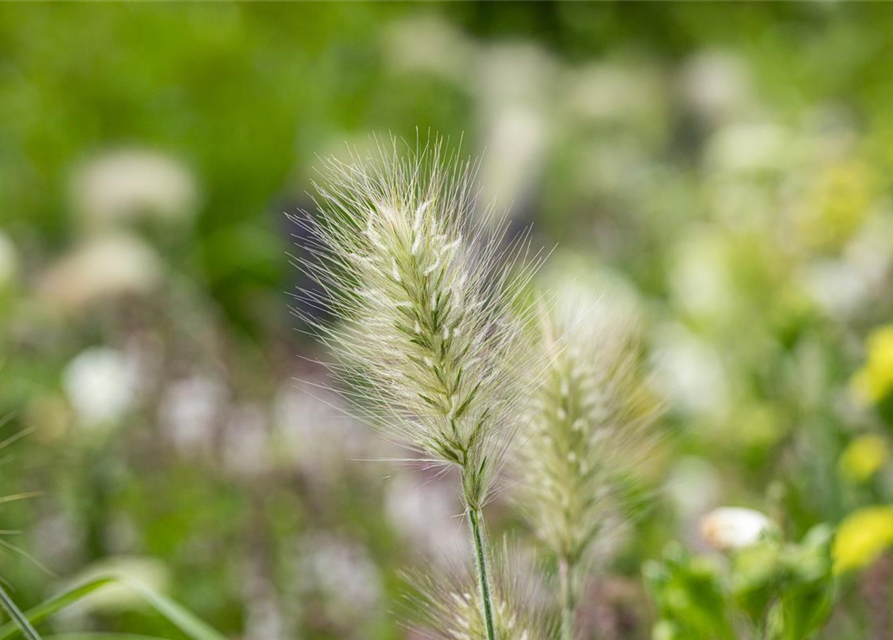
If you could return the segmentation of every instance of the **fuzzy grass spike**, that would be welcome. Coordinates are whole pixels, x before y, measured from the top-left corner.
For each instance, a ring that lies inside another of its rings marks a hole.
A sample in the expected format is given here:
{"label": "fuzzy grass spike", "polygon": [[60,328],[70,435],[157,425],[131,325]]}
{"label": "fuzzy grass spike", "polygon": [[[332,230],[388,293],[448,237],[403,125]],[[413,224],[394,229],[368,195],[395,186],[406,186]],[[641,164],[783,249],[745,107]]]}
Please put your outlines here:
{"label": "fuzzy grass spike", "polygon": [[354,155],[348,163],[331,160],[323,166],[324,181],[317,185],[319,215],[301,220],[311,239],[301,265],[318,282],[323,295],[305,294],[301,303],[334,312],[340,322],[334,325],[315,323],[316,333],[336,357],[330,368],[355,410],[398,443],[416,449],[430,462],[458,468],[473,541],[488,640],[495,640],[482,509],[517,430],[527,394],[519,362],[528,351],[524,345],[526,333],[512,311],[515,298],[528,282],[537,264],[516,270],[515,266],[528,247],[525,239],[505,244],[505,230],[494,235],[486,230],[493,227],[475,216],[475,195],[471,189],[474,167],[455,156],[444,157],[440,141],[403,155],[395,141],[390,148],[379,145],[377,153],[364,159]]}

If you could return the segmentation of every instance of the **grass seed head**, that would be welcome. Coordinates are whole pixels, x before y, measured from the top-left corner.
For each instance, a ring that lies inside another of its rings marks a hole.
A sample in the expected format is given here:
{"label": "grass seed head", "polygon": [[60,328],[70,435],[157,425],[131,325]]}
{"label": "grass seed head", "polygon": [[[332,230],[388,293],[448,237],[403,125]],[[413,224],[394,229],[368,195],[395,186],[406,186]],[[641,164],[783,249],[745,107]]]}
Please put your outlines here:
{"label": "grass seed head", "polygon": [[630,488],[643,476],[654,449],[654,425],[661,405],[651,393],[636,345],[634,325],[628,314],[606,298],[599,298],[581,286],[572,286],[559,293],[552,308],[541,312],[541,345],[549,360],[548,372],[542,378],[529,412],[528,429],[517,456],[517,469],[520,475],[519,504],[543,544],[564,561],[575,564],[597,560],[608,553],[636,505]]}
{"label": "grass seed head", "polygon": [[529,279],[533,267],[517,270],[513,267],[526,248],[526,241],[510,243],[505,251],[504,231],[493,236],[475,217],[475,198],[472,189],[473,166],[454,155],[444,156],[442,142],[438,141],[404,154],[395,142],[366,157],[352,157],[349,162],[329,161],[323,167],[324,180],[317,184],[319,215],[301,220],[312,238],[301,262],[325,293],[325,299],[311,294],[304,305],[324,305],[341,320],[335,325],[315,324],[316,333],[333,351],[336,361],[330,367],[354,409],[401,444],[411,446],[436,462],[456,465],[462,469],[463,494],[469,507],[481,506],[517,426],[525,389],[517,364],[525,334],[511,310],[513,298]]}

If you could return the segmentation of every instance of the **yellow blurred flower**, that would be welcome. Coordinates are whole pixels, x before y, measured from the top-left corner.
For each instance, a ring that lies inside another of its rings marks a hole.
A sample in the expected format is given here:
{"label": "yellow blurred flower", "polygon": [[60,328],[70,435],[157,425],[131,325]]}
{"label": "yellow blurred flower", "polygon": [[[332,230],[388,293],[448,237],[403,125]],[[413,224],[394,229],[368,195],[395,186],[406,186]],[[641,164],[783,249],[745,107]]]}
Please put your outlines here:
{"label": "yellow blurred flower", "polygon": [[867,360],[865,364],[853,377],[851,382],[853,390],[860,398],[872,402],[877,402],[883,399],[893,388],[893,323],[877,328],[869,337],[867,343]]}
{"label": "yellow blurred flower", "polygon": [[877,181],[868,164],[856,159],[852,159],[831,165],[817,173],[797,221],[798,232],[808,246],[820,250],[838,250],[862,224],[868,216],[877,194]]}
{"label": "yellow blurred flower", "polygon": [[873,434],[867,434],[859,437],[852,441],[843,452],[839,460],[839,471],[842,477],[854,483],[861,483],[866,481],[870,478],[886,463],[890,456],[889,446],[883,437]]}
{"label": "yellow blurred flower", "polygon": [[886,549],[893,544],[893,506],[876,506],[857,510],[845,518],[838,528],[831,553],[834,563],[834,572],[838,574],[864,567],[870,564]]}

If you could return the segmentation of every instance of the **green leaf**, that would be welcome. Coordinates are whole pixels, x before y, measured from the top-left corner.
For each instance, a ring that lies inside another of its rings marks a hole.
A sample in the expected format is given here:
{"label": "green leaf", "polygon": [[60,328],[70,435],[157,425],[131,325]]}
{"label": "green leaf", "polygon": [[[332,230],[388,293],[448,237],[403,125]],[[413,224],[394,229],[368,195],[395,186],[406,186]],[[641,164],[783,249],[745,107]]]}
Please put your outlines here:
{"label": "green leaf", "polygon": [[818,581],[811,583],[797,584],[785,590],[781,597],[781,602],[783,621],[783,640],[802,640],[812,637],[826,622],[831,613],[833,607],[835,591],[833,583],[829,580],[824,582]]}
{"label": "green leaf", "polygon": [[674,633],[666,638],[703,638],[733,640],[737,637],[730,621],[728,604],[719,568],[703,558],[691,557],[678,545],[673,544],[665,548],[663,562],[649,562],[644,568],[644,576],[654,596],[661,624],[659,630],[669,634],[670,629]]}
{"label": "green leaf", "polygon": [[[138,594],[160,614],[192,640],[225,640],[224,636],[198,618],[181,605],[168,597],[142,584],[114,575],[109,575],[96,578],[60,594],[31,609],[25,614],[30,624],[36,624],[79,601],[95,591],[107,585],[115,583],[127,586]],[[0,627],[0,640],[6,640],[19,634],[22,630],[14,622]]]}

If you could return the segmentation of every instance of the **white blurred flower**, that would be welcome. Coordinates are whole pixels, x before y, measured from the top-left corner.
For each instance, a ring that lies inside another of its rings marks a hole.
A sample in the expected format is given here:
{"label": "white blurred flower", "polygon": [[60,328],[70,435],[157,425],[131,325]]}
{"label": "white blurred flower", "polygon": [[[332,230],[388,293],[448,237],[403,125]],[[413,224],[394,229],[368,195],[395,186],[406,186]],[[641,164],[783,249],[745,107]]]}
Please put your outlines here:
{"label": "white blurred flower", "polygon": [[172,382],[164,391],[160,402],[159,417],[162,427],[181,454],[209,452],[213,443],[215,425],[226,406],[229,394],[225,385],[216,379],[199,374]]}
{"label": "white blurred flower", "polygon": [[547,137],[545,118],[535,110],[519,104],[508,106],[492,124],[486,138],[486,152],[481,160],[480,179],[484,202],[498,212],[508,211],[515,204],[523,204],[536,188],[542,171]]}
{"label": "white blurred flower", "polygon": [[709,122],[714,124],[741,114],[752,106],[753,98],[750,76],[744,60],[731,54],[722,52],[703,52],[694,56],[685,63],[680,75],[680,86],[684,101],[695,113]]}
{"label": "white blurred flower", "polygon": [[398,474],[387,484],[385,498],[385,511],[393,527],[402,535],[433,558],[447,559],[453,551],[465,551],[466,533],[458,494],[452,482],[444,482],[437,479],[421,482],[409,472]]}
{"label": "white blurred flower", "polygon": [[789,131],[777,124],[735,123],[720,128],[708,141],[705,156],[708,167],[716,171],[732,173],[746,173],[781,170],[789,163],[796,150],[795,141]]}
{"label": "white blurred flower", "polygon": [[0,290],[12,284],[17,276],[18,272],[18,254],[15,246],[9,237],[0,229]]}
{"label": "white blurred flower", "polygon": [[759,541],[764,534],[774,530],[775,526],[769,518],[762,513],[754,510],[738,507],[723,507],[714,510],[703,517],[700,522],[700,529],[703,537],[711,546],[718,550],[735,550],[750,546]]}
{"label": "white blurred flower", "polygon": [[832,317],[842,320],[863,306],[870,298],[871,289],[869,283],[855,266],[843,260],[822,260],[813,263],[807,267],[805,275],[805,289],[823,311]]}
{"label": "white blurred flower", "polygon": [[296,614],[293,603],[289,601],[289,608],[284,607],[286,596],[279,591],[274,583],[270,574],[275,572],[275,568],[271,567],[263,548],[256,548],[244,559],[241,582],[242,598],[244,605],[243,637],[255,640],[280,640],[284,638],[295,638],[297,634],[294,625]]}
{"label": "white blurred flower", "polygon": [[671,324],[659,328],[656,334],[654,355],[656,375],[655,382],[664,395],[675,400],[682,409],[690,413],[719,418],[725,415],[728,406],[729,386],[724,365],[717,351],[708,343],[698,338],[680,325]]}
{"label": "white blurred flower", "polygon": [[135,236],[115,233],[94,237],[56,262],[43,276],[39,285],[42,295],[50,302],[64,309],[80,309],[99,300],[130,295],[144,295],[154,290],[161,280],[161,268],[159,259],[153,249]]}
{"label": "white blurred flower", "polygon": [[304,590],[317,593],[323,597],[325,612],[333,622],[347,626],[351,626],[374,617],[381,611],[381,602],[383,595],[382,579],[378,568],[365,547],[328,535],[315,534],[306,537],[300,546],[299,581]]}
{"label": "white blurred flower", "polygon": [[889,210],[883,209],[875,212],[862,226],[853,238],[848,242],[843,251],[843,257],[861,276],[873,293],[880,291],[893,267],[893,216]]}
{"label": "white blurred flower", "polygon": [[660,118],[664,106],[662,80],[658,74],[648,67],[636,68],[627,68],[617,65],[599,63],[589,65],[568,73],[568,91],[564,103],[573,115],[593,120],[611,122],[649,119],[653,121]]}
{"label": "white blurred flower", "polygon": [[802,276],[805,289],[822,309],[834,319],[843,320],[865,308],[883,292],[893,265],[893,220],[887,211],[880,211],[871,216],[844,248],[840,258],[814,261],[806,266]]}
{"label": "white blurred flower", "polygon": [[[642,185],[652,179],[655,168],[653,155],[641,139],[631,135],[619,135],[603,139],[601,138],[578,145],[574,152],[574,161],[570,169],[570,178],[573,192],[582,197],[593,198],[601,198],[607,193],[628,196],[641,191]],[[611,229],[609,224],[600,229]],[[603,226],[608,221],[602,221]]]}
{"label": "white blurred flower", "polygon": [[851,110],[838,104],[830,103],[819,103],[806,110],[801,119],[801,129],[803,133],[803,143],[805,156],[820,163],[841,162],[859,153],[859,148],[863,141],[860,131],[859,117]]}
{"label": "white blurred flower", "polygon": [[480,52],[476,81],[475,93],[480,101],[479,107],[486,121],[493,121],[500,116],[507,105],[522,105],[539,110],[544,110],[552,97],[553,91],[552,83],[560,69],[553,58],[541,47],[531,44],[509,43],[490,46]]}
{"label": "white blurred flower", "polygon": [[434,16],[413,16],[408,18],[394,21],[383,31],[383,50],[385,62],[399,72],[413,72],[417,71],[438,76],[459,84],[465,81],[468,76],[467,70],[473,66],[474,44],[449,22]]}
{"label": "white blurred flower", "polygon": [[72,182],[72,197],[75,208],[90,226],[105,227],[144,218],[153,218],[166,221],[189,220],[195,215],[198,202],[198,191],[192,173],[176,159],[161,153],[140,149],[127,149],[107,153],[92,160],[77,171]]}
{"label": "white blurred flower", "polygon": [[239,475],[249,475],[261,472],[269,465],[268,446],[269,433],[267,421],[263,410],[260,406],[252,404],[243,404],[232,409],[226,425],[223,458],[225,467]]}
{"label": "white blurred flower", "polygon": [[757,228],[762,233],[777,226],[779,205],[777,189],[767,181],[755,180],[746,175],[737,176],[733,178],[720,174],[716,180],[705,180],[707,205],[712,218],[718,221],[723,228],[748,233]]}
{"label": "white blurred flower", "polygon": [[698,229],[688,233],[674,251],[675,257],[669,276],[670,287],[675,301],[686,311],[696,316],[712,318],[722,317],[732,309],[734,303],[733,294],[735,288],[731,281],[731,276],[726,265],[727,257],[722,234],[709,229]]}
{"label": "white blurred flower", "polygon": [[90,427],[111,424],[121,419],[133,407],[139,382],[139,371],[136,362],[125,353],[108,347],[92,347],[77,355],[67,366],[63,375],[64,388],[79,421],[83,426]]}
{"label": "white blurred flower", "polygon": [[551,81],[556,69],[554,61],[539,47],[516,44],[505,44],[486,48],[479,56],[475,92],[485,148],[480,167],[481,203],[500,213],[525,205],[533,193],[541,176],[551,133],[549,129],[548,107],[552,92]]}

